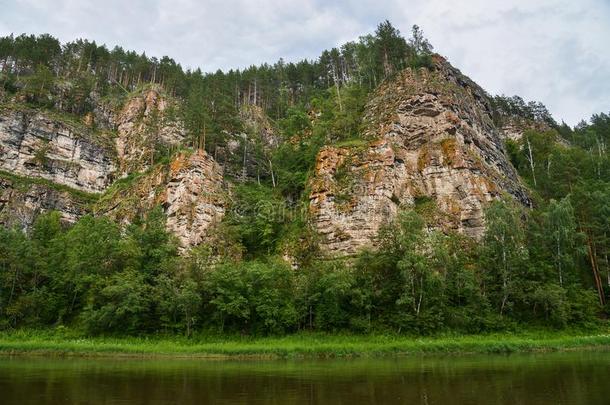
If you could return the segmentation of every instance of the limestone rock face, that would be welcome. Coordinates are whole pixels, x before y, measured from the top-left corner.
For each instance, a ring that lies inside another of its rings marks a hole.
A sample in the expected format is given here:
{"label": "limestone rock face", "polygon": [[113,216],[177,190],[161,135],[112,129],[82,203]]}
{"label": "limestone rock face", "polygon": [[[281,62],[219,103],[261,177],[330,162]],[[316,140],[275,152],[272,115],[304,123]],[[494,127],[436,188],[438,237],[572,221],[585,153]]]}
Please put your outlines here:
{"label": "limestone rock face", "polygon": [[500,133],[503,139],[508,139],[514,141],[520,141],[526,131],[531,130],[538,132],[546,132],[552,129],[547,123],[538,121],[524,119],[519,117],[509,117],[504,119],[500,129]]}
{"label": "limestone rock face", "polygon": [[38,111],[0,108],[0,169],[19,175],[42,178],[86,192],[99,192],[110,184],[114,176],[113,149],[101,134],[94,134],[86,128],[68,124]]}
{"label": "limestone rock face", "polygon": [[162,96],[157,89],[151,88],[129,99],[113,120],[117,127],[118,136],[116,141],[116,145],[119,161],[119,172],[124,173],[142,171],[149,167],[155,149],[157,145],[172,146],[180,144],[183,140],[186,134],[183,124],[174,116],[176,105]]}
{"label": "limestone rock face", "polygon": [[159,167],[137,178],[128,186],[115,191],[96,208],[96,213],[107,215],[122,223],[130,223],[135,216],[144,214],[155,206],[160,204],[167,216],[166,228],[177,236],[183,248],[195,246],[205,241],[214,225],[221,221],[228,205],[228,199],[223,179],[222,167],[216,163],[213,158],[202,150],[189,156],[182,154],[177,156],[169,166]]}
{"label": "limestone rock face", "polygon": [[169,181],[166,186],[165,199],[163,204],[167,217],[167,226],[179,239],[183,247],[190,247],[198,245],[203,242],[210,228],[219,222],[224,216],[227,202],[225,193],[222,188],[223,184],[222,169],[213,159],[204,152],[194,153],[189,159],[182,155],[170,165]]}
{"label": "limestone rock face", "polygon": [[38,184],[20,185],[8,179],[0,178],[0,225],[25,229],[29,228],[34,222],[37,216],[41,213],[52,210],[59,211],[64,222],[69,223],[73,223],[86,213],[86,205],[72,194],[67,191],[60,191],[42,184]]}
{"label": "limestone rock face", "polygon": [[529,199],[516,174],[504,153],[501,138],[491,119],[491,108],[486,94],[481,88],[440,57],[436,57],[433,71],[408,69],[378,88],[366,108],[364,120],[364,142],[348,147],[325,146],[318,154],[313,178],[310,183],[310,218],[321,237],[321,248],[331,255],[351,255],[366,247],[374,247],[376,237],[381,227],[395,217],[400,207],[408,207],[426,199],[434,201],[438,210],[443,214],[437,226],[443,229],[453,229],[473,237],[480,237],[484,231],[483,211],[486,204],[506,193],[525,204],[529,204]]}
{"label": "limestone rock face", "polygon": [[[133,96],[118,110],[102,103],[95,103],[93,111],[83,116],[80,122],[25,108],[0,106],[0,224],[28,229],[40,212],[55,210],[60,212],[65,222],[74,222],[87,212],[110,216],[121,223],[129,223],[137,216],[144,215],[156,205],[161,205],[167,216],[167,228],[177,236],[184,248],[197,245],[206,240],[214,224],[220,222],[228,205],[222,167],[210,156],[201,151],[190,155],[180,154],[170,164],[150,166],[151,155],[157,146],[169,147],[182,143],[185,133],[182,123],[176,118],[174,101],[166,98],[155,87]],[[113,183],[120,176],[127,177]]]}

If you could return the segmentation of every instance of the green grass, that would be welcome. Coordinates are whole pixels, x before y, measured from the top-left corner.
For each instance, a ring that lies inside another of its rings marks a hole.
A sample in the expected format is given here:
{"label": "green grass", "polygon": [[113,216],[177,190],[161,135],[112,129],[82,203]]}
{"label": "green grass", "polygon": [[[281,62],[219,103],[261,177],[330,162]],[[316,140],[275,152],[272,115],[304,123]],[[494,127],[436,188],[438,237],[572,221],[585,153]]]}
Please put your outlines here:
{"label": "green grass", "polygon": [[[134,185],[138,179],[140,179],[146,174],[144,173],[134,172],[125,177],[120,178],[115,181],[101,194],[97,200],[97,204],[98,208],[110,203],[113,201],[116,196],[123,192],[124,192]],[[147,173],[151,170],[150,169],[145,172]]]}
{"label": "green grass", "polygon": [[412,337],[385,335],[357,335],[302,333],[281,337],[199,336],[189,339],[182,337],[84,337],[64,329],[58,331],[22,331],[0,332],[0,354],[34,354],[56,356],[120,356],[153,357],[159,356],[215,358],[304,358],[396,356],[430,354],[454,354],[499,353],[601,349],[610,349],[610,330],[604,329],[594,333],[564,332],[527,332],[515,334],[459,335],[450,335],[434,337]]}

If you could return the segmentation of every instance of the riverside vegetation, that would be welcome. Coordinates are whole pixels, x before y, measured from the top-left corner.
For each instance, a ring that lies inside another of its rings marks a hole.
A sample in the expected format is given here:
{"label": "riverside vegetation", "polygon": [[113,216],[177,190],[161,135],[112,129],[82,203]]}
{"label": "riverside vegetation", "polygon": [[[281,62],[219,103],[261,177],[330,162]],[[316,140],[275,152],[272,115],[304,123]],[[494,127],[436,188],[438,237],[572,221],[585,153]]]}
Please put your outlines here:
{"label": "riverside vegetation", "polygon": [[[58,212],[43,212],[26,232],[16,228],[0,228],[0,333],[0,350],[117,351],[235,354],[266,353],[270,345],[280,354],[316,352],[368,352],[501,350],[498,336],[535,328],[604,331],[610,282],[609,261],[610,178],[606,146],[610,135],[610,115],[599,114],[573,128],[555,122],[542,104],[501,96],[492,99],[496,126],[513,117],[546,125],[529,127],[520,139],[507,140],[508,157],[531,192],[533,207],[522,207],[509,198],[490,203],[485,215],[486,230],[480,242],[433,226],[437,212],[434,201],[423,196],[380,231],[378,249],[364,251],[350,258],[322,258],[315,245],[316,236],[298,210],[307,203],[306,190],[318,150],[325,144],[360,146],[360,120],[370,91],[405,67],[431,69],[432,48],[416,26],[408,42],[386,21],[374,34],[322,54],[318,61],[284,62],[225,73],[203,74],[200,70],[185,71],[167,56],[159,60],[82,40],[62,45],[49,35],[0,38],[0,97],[17,99],[34,109],[55,110],[60,99],[62,111],[78,118],[92,111],[90,92],[118,103],[130,92],[154,84],[185,104],[180,112],[190,139],[181,151],[156,145],[152,163],[167,164],[167,157],[201,148],[213,154],[229,132],[244,130],[238,111],[248,104],[262,107],[285,142],[270,151],[257,144],[253,151],[256,176],[245,174],[232,191],[233,205],[218,229],[214,240],[182,252],[174,235],[167,231],[164,212],[159,207],[124,226],[104,216],[85,215],[73,224],[65,224]],[[538,346],[531,340],[542,335],[506,336],[507,348],[555,348],[607,344],[606,337],[580,338],[549,331],[550,340]],[[414,342],[402,337],[438,334],[494,334]],[[298,270],[282,258],[285,246],[297,246]],[[229,336],[229,343],[205,342],[205,336]],[[80,343],[60,343],[76,336],[97,337]],[[176,335],[185,335],[202,344],[190,345]],[[105,198],[87,195],[89,205]],[[138,180],[129,176],[116,186]],[[371,340],[350,334],[372,334]],[[274,207],[275,214],[259,207]]]}
{"label": "riverside vegetation", "polygon": [[447,334],[433,337],[424,337],[371,334],[313,333],[309,332],[278,336],[251,336],[228,334],[184,336],[149,336],[133,337],[125,336],[85,337],[73,330],[59,328],[53,331],[27,330],[0,333],[0,353],[13,355],[25,353],[37,355],[69,357],[174,357],[263,359],[294,358],[375,357],[454,354],[506,354],[520,352],[545,352],[583,350],[606,350],[610,341],[608,331],[603,329],[562,331],[532,330],[513,334],[504,332],[480,335]]}

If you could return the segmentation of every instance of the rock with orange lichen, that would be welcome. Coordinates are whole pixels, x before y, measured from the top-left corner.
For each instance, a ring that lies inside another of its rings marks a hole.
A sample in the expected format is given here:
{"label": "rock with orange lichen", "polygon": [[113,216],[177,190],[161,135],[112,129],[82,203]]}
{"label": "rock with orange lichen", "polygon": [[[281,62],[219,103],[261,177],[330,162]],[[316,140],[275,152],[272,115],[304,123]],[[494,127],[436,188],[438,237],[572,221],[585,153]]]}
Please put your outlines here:
{"label": "rock with orange lichen", "polygon": [[113,119],[117,130],[116,147],[119,164],[119,172],[124,173],[129,173],[146,170],[153,160],[155,149],[160,146],[167,147],[177,146],[184,140],[186,133],[183,123],[176,116],[177,104],[163,95],[158,87],[151,87],[129,98],[120,111]]}
{"label": "rock with orange lichen", "polygon": [[529,199],[516,174],[505,155],[501,138],[491,119],[491,109],[486,92],[437,55],[433,70],[405,70],[392,80],[386,81],[375,91],[366,107],[363,123],[363,138],[369,142],[364,148],[325,147],[318,154],[313,178],[310,182],[310,220],[321,237],[321,248],[331,255],[351,255],[366,247],[374,247],[380,228],[394,217],[401,208],[412,206],[423,197],[433,200],[442,219],[434,225],[447,230],[452,229],[472,237],[480,237],[485,229],[483,213],[486,204],[506,193],[528,206]]}
{"label": "rock with orange lichen", "polygon": [[110,190],[109,196],[96,205],[96,213],[108,216],[121,223],[128,223],[138,216],[143,215],[157,205],[161,205],[167,217],[166,228],[175,235],[183,248],[193,247],[202,243],[209,237],[213,229],[223,218],[228,205],[228,198],[224,181],[222,167],[204,151],[199,151],[189,155],[180,153],[169,165],[157,166],[138,176],[125,187],[119,187],[115,190]]}

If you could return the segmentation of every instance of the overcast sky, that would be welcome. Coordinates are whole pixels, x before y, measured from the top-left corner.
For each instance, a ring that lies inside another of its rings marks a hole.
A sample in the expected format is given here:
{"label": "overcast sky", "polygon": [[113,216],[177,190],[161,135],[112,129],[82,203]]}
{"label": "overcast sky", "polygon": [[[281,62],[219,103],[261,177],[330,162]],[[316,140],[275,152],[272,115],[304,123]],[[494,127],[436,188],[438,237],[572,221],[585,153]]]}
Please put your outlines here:
{"label": "overcast sky", "polygon": [[0,35],[27,33],[51,33],[63,42],[82,37],[112,46],[118,45],[157,57],[168,55],[186,67],[200,67],[205,71],[241,67],[264,62],[273,63],[281,57],[288,61],[317,57],[323,50],[372,32],[380,21],[388,19],[408,37],[412,24],[418,24],[439,53],[492,94],[519,94],[527,100],[541,100],[558,119],[573,125],[597,112],[610,112],[610,0],[342,0],[199,0],[0,0]]}

